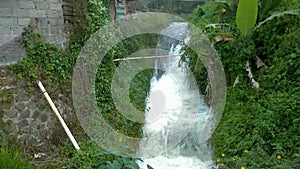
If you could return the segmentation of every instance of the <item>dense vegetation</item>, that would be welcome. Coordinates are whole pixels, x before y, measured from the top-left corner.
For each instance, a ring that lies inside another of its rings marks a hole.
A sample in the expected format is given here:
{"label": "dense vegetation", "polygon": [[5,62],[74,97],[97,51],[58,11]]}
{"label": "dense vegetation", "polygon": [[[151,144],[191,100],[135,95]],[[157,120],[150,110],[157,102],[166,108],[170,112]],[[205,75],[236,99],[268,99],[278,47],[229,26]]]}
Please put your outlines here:
{"label": "dense vegetation", "polygon": [[[218,127],[214,133],[212,141],[214,149],[216,163],[223,168],[299,168],[300,160],[300,134],[299,130],[300,124],[299,108],[300,104],[300,83],[299,79],[300,55],[299,44],[300,40],[299,15],[283,15],[281,12],[300,8],[299,3],[295,0],[289,1],[269,1],[259,1],[257,27],[253,29],[245,36],[242,35],[235,22],[237,5],[234,1],[220,2],[210,2],[195,9],[190,19],[193,23],[203,30],[206,35],[214,42],[217,51],[222,61],[225,70],[227,81],[227,99],[223,117]],[[257,89],[253,87],[245,69],[245,65],[248,60],[254,77],[261,86]],[[195,71],[205,80],[205,69],[201,66]],[[261,68],[256,66],[257,56],[261,59],[265,65]],[[269,19],[261,25],[258,23],[275,14],[281,14],[276,17]],[[239,83],[233,87],[235,80],[239,76]],[[192,61],[190,66],[195,67],[196,61]]]}
{"label": "dense vegetation", "polygon": [[[10,67],[16,74],[18,78],[25,80],[28,87],[28,92],[32,92],[37,88],[36,84],[36,80],[42,80],[46,87],[52,91],[58,90],[64,92],[67,96],[71,96],[71,83],[72,73],[77,57],[85,43],[90,37],[94,33],[103,26],[110,23],[107,7],[108,5],[106,1],[89,0],[85,1],[80,1],[75,5],[76,13],[76,17],[69,43],[67,48],[63,50],[56,47],[55,45],[44,42],[39,32],[32,32],[31,29],[25,29],[24,44],[28,57],[25,59]],[[156,46],[158,39],[158,35],[138,35],[124,40],[120,42],[108,52],[102,61],[98,71],[95,83],[96,97],[100,111],[107,121],[117,130],[126,135],[134,137],[141,137],[141,131],[140,129],[142,124],[133,122],[127,119],[118,113],[113,102],[111,94],[111,80],[118,63],[112,60],[125,57],[137,51],[147,48],[152,48]],[[44,164],[38,167],[47,168],[138,168],[135,159],[117,156],[110,153],[101,148],[91,141],[87,137],[77,121],[69,121],[71,128],[80,144],[81,150],[80,152],[75,151],[67,139],[60,141],[63,145],[59,145],[60,152],[63,156],[50,163]],[[137,74],[130,84],[130,98],[132,103],[140,110],[144,110],[145,106],[145,99],[149,90],[150,84],[150,80],[153,70],[147,70]],[[9,168],[17,168],[18,163],[16,165]],[[3,166],[0,160],[0,166]]]}

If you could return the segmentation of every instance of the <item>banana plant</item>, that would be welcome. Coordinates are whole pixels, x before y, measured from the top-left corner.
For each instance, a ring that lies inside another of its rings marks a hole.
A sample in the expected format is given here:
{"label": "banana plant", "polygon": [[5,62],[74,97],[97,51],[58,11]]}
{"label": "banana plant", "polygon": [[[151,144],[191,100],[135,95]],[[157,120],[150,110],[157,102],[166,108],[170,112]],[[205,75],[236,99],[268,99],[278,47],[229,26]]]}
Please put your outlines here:
{"label": "banana plant", "polygon": [[[225,6],[226,10],[229,10],[233,12],[236,12],[236,22],[237,26],[240,31],[242,36],[247,36],[250,30],[255,26],[258,13],[258,9],[259,3],[258,5],[258,0],[216,0],[215,3],[219,3]],[[268,8],[264,9],[267,10]],[[269,1],[271,0],[267,0]]]}
{"label": "banana plant", "polygon": [[236,22],[237,26],[240,31],[242,36],[247,36],[250,30],[255,26],[257,18],[258,10],[258,0],[240,0],[238,6],[236,14]]}
{"label": "banana plant", "polygon": [[[268,17],[269,12],[277,7],[281,4],[282,0],[216,0],[215,3],[219,3],[225,6],[226,10],[229,10],[236,13],[236,18],[235,20],[237,27],[240,32],[242,37],[244,37],[248,36],[251,30],[253,30],[257,29],[262,25],[268,21],[269,21],[277,17],[280,17],[286,15],[299,15],[300,11],[300,9],[296,9],[282,12],[274,13]],[[215,26],[218,24],[210,24],[206,26]],[[223,37],[222,40],[226,41]]]}
{"label": "banana plant", "polygon": [[[259,21],[263,19],[267,16],[268,12],[273,9],[280,5],[281,1],[282,0],[259,0],[261,1],[255,0],[239,0],[238,6],[236,14],[236,22],[237,26],[240,31],[242,36],[244,36],[244,37],[248,35],[251,29],[256,29],[266,22],[275,18],[275,17],[279,17],[287,14],[292,15],[299,15],[299,11],[300,9],[295,9],[293,10],[276,13],[274,13],[270,16],[257,24],[257,19],[259,19]],[[255,28],[253,26],[257,25]]]}

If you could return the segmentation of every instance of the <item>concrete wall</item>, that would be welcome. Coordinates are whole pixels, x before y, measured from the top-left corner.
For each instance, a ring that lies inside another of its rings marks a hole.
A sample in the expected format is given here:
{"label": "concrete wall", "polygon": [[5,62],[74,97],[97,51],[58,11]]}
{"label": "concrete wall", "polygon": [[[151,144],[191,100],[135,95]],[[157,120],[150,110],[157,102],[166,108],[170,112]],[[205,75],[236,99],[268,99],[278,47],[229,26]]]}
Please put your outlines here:
{"label": "concrete wall", "polygon": [[[20,41],[22,32],[24,27],[30,26],[37,31],[41,32],[45,41],[50,42],[56,44],[62,48],[65,44],[66,40],[65,37],[64,26],[63,9],[62,11],[63,0],[1,0],[0,3],[0,66],[9,64],[15,62],[25,56],[24,54],[24,50],[20,49],[23,46],[16,44]],[[11,45],[15,49],[13,51]]]}

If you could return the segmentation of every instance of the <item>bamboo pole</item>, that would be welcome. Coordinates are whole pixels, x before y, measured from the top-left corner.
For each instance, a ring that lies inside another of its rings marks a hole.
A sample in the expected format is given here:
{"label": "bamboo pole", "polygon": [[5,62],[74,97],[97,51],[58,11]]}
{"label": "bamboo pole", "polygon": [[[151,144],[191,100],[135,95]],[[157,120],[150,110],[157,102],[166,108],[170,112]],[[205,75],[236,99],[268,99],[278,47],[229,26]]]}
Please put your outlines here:
{"label": "bamboo pole", "polygon": [[138,57],[131,57],[119,59],[115,59],[112,61],[120,61],[131,60],[146,59],[158,58],[171,57],[177,57],[182,55],[161,55],[159,56],[152,56]]}
{"label": "bamboo pole", "polygon": [[76,150],[80,150],[80,148],[77,142],[73,136],[71,132],[63,119],[60,114],[53,102],[52,100],[46,91],[43,85],[40,81],[37,81],[37,83],[42,92],[46,98],[52,109],[58,118],[66,133],[74,146]]}

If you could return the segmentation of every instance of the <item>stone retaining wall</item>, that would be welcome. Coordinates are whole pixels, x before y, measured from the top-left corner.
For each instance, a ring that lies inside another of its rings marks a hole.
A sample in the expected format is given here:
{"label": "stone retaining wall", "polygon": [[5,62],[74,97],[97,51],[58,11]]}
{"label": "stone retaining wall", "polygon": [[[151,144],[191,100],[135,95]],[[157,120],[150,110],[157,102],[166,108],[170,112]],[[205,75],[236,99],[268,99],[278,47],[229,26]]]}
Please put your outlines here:
{"label": "stone retaining wall", "polygon": [[[6,67],[2,67],[0,70],[0,138],[0,144],[4,144],[8,142],[9,138],[15,138],[20,145],[27,146],[48,147],[48,143],[59,142],[57,139],[63,139],[67,137],[57,118],[42,93],[37,86],[29,87],[23,80],[17,79],[13,73]],[[59,90],[44,84],[49,94],[53,99],[54,103],[66,121],[71,121],[74,117],[72,105],[68,96]],[[53,141],[53,133],[57,135],[57,132],[61,135],[56,137]]]}

